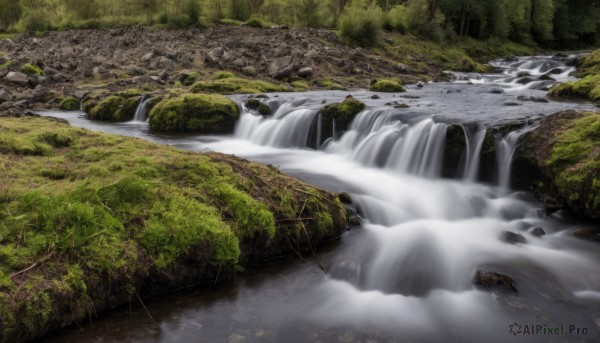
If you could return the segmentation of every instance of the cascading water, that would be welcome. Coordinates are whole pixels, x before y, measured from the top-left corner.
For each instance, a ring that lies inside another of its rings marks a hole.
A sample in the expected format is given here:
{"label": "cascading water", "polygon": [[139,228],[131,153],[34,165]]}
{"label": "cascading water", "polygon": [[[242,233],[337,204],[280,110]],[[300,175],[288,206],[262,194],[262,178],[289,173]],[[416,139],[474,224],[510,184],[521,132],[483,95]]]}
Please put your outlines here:
{"label": "cascading water", "polygon": [[463,178],[464,180],[472,182],[476,181],[479,170],[480,155],[483,144],[487,131],[487,129],[478,126],[475,133],[473,133],[468,129],[463,126],[463,129],[465,133],[466,143],[466,161],[463,173]]}
{"label": "cascading water", "polygon": [[148,110],[147,106],[151,99],[151,98],[144,95],[141,99],[139,104],[136,109],[133,120],[135,122],[140,122],[145,123],[147,120]]}
{"label": "cascading water", "polygon": [[[509,80],[525,69],[535,74],[570,70],[563,64],[554,65],[545,58],[493,63],[504,73],[480,75],[458,74],[459,82],[428,85],[422,89],[408,88],[408,109],[396,109],[384,104],[399,99],[398,95],[382,95],[380,100],[371,100],[371,93],[353,92],[353,96],[368,104],[367,109],[359,114],[346,132],[335,135],[317,150],[304,149],[331,133],[319,132],[321,100],[341,102],[348,93],[313,92],[308,95],[277,95],[280,105],[273,116],[266,118],[244,110],[233,137],[189,137],[154,135],[135,126],[109,126],[70,116],[71,124],[133,135],[198,151],[211,150],[234,154],[279,167],[286,172],[333,191],[349,191],[363,220],[361,227],[345,235],[336,249],[322,258],[327,274],[310,264],[299,265],[250,281],[201,290],[195,294],[156,300],[151,311],[160,311],[160,334],[154,334],[146,319],[127,339],[138,342],[169,340],[182,343],[190,340],[223,341],[308,342],[441,342],[522,341],[595,342],[600,328],[600,254],[596,243],[575,239],[570,233],[585,224],[566,220],[560,215],[543,214],[538,203],[522,193],[498,192],[498,188],[509,189],[512,158],[520,137],[534,127],[527,127],[504,135],[497,143],[499,186],[476,183],[480,163],[479,156],[488,129],[498,120],[535,117],[539,113],[552,113],[571,106],[589,110],[594,105],[532,102],[523,107],[502,107],[503,103],[523,94],[539,97],[544,93],[534,89],[521,89]],[[465,130],[464,162],[457,179],[439,178],[449,124],[458,122]],[[516,282],[518,294],[488,293],[472,285],[477,270],[509,274]],[[587,328],[588,336],[513,336],[508,329],[512,324]],[[121,329],[122,315],[114,323],[72,333],[74,341],[95,341]],[[501,239],[506,230],[523,236],[525,243],[512,244]],[[546,235],[539,237],[534,234],[535,227],[543,227]],[[487,92],[500,86],[506,92]],[[478,85],[464,81],[478,78]]]}

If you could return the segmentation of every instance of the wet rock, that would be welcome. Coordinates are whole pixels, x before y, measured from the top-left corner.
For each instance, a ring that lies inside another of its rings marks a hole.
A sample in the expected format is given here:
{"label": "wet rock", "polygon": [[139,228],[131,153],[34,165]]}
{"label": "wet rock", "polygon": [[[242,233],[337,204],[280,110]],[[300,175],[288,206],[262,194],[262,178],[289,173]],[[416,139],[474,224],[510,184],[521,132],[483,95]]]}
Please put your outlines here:
{"label": "wet rock", "polygon": [[380,99],[380,96],[376,94],[374,95],[373,96],[372,94],[371,99],[377,100],[375,99]]}
{"label": "wet rock", "polygon": [[527,101],[541,103],[549,103],[549,101],[547,99],[530,96],[521,95],[517,97],[517,100],[523,101]]}
{"label": "wet rock", "polygon": [[512,102],[506,102],[501,106],[518,106],[522,105],[520,103]]}
{"label": "wet rock", "polygon": [[514,56],[508,56],[504,58],[504,61],[507,62],[518,62],[518,58]]}
{"label": "wet rock", "polygon": [[514,293],[518,293],[516,286],[516,282],[508,275],[495,272],[486,272],[478,270],[474,278],[473,283],[477,286],[485,289],[491,291],[510,292]]}
{"label": "wet rock", "polygon": [[532,236],[539,238],[540,238],[545,235],[546,235],[546,233],[544,229],[540,227],[535,227],[531,232]]}
{"label": "wet rock", "polygon": [[505,92],[505,91],[499,88],[495,88],[491,90],[490,89],[489,93],[494,94],[504,94]]}
{"label": "wet rock", "polygon": [[523,235],[514,233],[509,231],[503,231],[500,236],[500,239],[505,242],[511,244],[515,244],[522,243],[522,244],[526,243],[526,239]]}
{"label": "wet rock", "polygon": [[313,74],[313,68],[309,67],[304,67],[299,70],[297,74],[301,77],[303,78],[307,78],[312,76]]}
{"label": "wet rock", "polygon": [[419,81],[416,86],[419,88],[423,88],[425,84],[421,81]]}
{"label": "wet rock", "polygon": [[341,192],[343,193],[338,193],[338,199],[344,204],[352,204],[352,199],[350,194],[345,192]]}
{"label": "wet rock", "polygon": [[573,233],[576,237],[587,240],[600,242],[600,232],[597,231],[589,228],[582,228],[575,230]]}
{"label": "wet rock", "polygon": [[517,80],[517,83],[522,84],[524,85],[532,82],[535,81],[533,78],[529,77],[522,77]]}
{"label": "wet rock", "polygon": [[24,86],[28,84],[29,82],[28,77],[24,73],[18,72],[14,72],[10,71],[4,78],[8,81],[12,83],[20,86]]}

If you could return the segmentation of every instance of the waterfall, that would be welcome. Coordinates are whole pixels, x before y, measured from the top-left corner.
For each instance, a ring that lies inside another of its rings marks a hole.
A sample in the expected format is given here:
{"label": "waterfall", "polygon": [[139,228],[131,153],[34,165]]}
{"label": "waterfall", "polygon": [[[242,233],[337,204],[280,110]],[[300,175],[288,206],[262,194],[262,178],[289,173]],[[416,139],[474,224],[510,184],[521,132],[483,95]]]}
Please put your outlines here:
{"label": "waterfall", "polygon": [[478,125],[477,130],[474,135],[470,130],[463,126],[463,129],[465,133],[466,147],[466,158],[463,173],[463,179],[472,182],[476,181],[478,175],[479,169],[480,158],[481,150],[487,131],[486,129]]}
{"label": "waterfall", "polygon": [[526,133],[534,129],[535,128],[529,126],[519,130],[510,132],[510,133],[496,143],[496,153],[498,168],[498,185],[502,191],[506,191],[511,189],[511,173],[513,161],[513,157],[520,137]]}
{"label": "waterfall", "polygon": [[144,95],[142,97],[138,106],[136,109],[133,120],[135,122],[146,122],[147,120],[147,105],[151,98]]}

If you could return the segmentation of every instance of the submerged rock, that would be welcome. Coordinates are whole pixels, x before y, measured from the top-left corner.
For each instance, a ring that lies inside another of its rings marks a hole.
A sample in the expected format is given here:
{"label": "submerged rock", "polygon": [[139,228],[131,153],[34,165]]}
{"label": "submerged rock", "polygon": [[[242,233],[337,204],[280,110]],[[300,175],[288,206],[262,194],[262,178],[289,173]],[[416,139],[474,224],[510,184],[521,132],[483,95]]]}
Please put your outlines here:
{"label": "submerged rock", "polygon": [[508,243],[512,244],[525,243],[527,242],[524,236],[520,234],[518,234],[508,231],[503,231],[500,236],[500,239],[505,242]]}
{"label": "submerged rock", "polygon": [[478,270],[474,278],[473,282],[475,285],[490,291],[497,291],[514,293],[518,293],[516,286],[516,282],[508,275],[495,272],[486,272]]}

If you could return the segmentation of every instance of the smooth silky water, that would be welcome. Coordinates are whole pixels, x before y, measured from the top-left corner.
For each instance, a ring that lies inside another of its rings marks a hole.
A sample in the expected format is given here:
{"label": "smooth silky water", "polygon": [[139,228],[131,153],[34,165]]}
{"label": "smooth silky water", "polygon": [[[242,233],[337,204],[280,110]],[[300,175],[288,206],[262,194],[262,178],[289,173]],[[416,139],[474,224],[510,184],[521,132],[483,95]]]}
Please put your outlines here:
{"label": "smooth silky water", "polygon": [[[454,81],[410,87],[405,94],[379,94],[379,99],[370,98],[375,93],[330,91],[269,94],[268,104],[276,111],[268,119],[244,109],[233,136],[207,136],[153,133],[139,115],[130,123],[103,123],[86,120],[81,113],[42,112],[47,115],[68,119],[73,125],[110,133],[138,137],[188,150],[225,152],[281,168],[284,172],[329,190],[350,192],[364,223],[345,234],[339,241],[319,252],[326,274],[310,256],[306,264],[293,257],[272,261],[262,267],[212,287],[202,287],[150,298],[146,304],[159,325],[153,324],[139,304],[134,302],[131,309],[116,309],[80,327],[42,340],[48,342],[425,342],[485,341],[596,342],[600,339],[600,245],[573,237],[573,230],[595,224],[576,221],[562,213],[546,214],[529,193],[510,191],[510,166],[519,137],[535,126],[526,126],[497,139],[498,179],[494,184],[476,183],[481,148],[487,128],[500,121],[538,117],[571,108],[583,110],[595,109],[587,102],[559,102],[545,97],[545,91],[554,81],[538,80],[544,73],[559,81],[569,80],[572,69],[556,58],[543,57],[521,58],[515,62],[493,61],[496,74],[451,73]],[[367,104],[367,109],[358,115],[347,133],[322,132],[319,110],[325,103],[340,102],[349,94]],[[465,160],[455,179],[440,178],[447,124],[464,123],[466,147]],[[475,288],[472,279],[479,268],[509,274],[517,282],[518,295],[494,294]],[[512,336],[508,328],[512,324],[587,328],[588,335],[555,336],[551,335]],[[509,245],[498,238],[504,230],[520,233],[528,240],[526,244]],[[548,233],[540,239],[531,235],[531,230],[538,225]],[[241,103],[246,96],[232,96]],[[405,103],[409,108],[393,107]]]}

